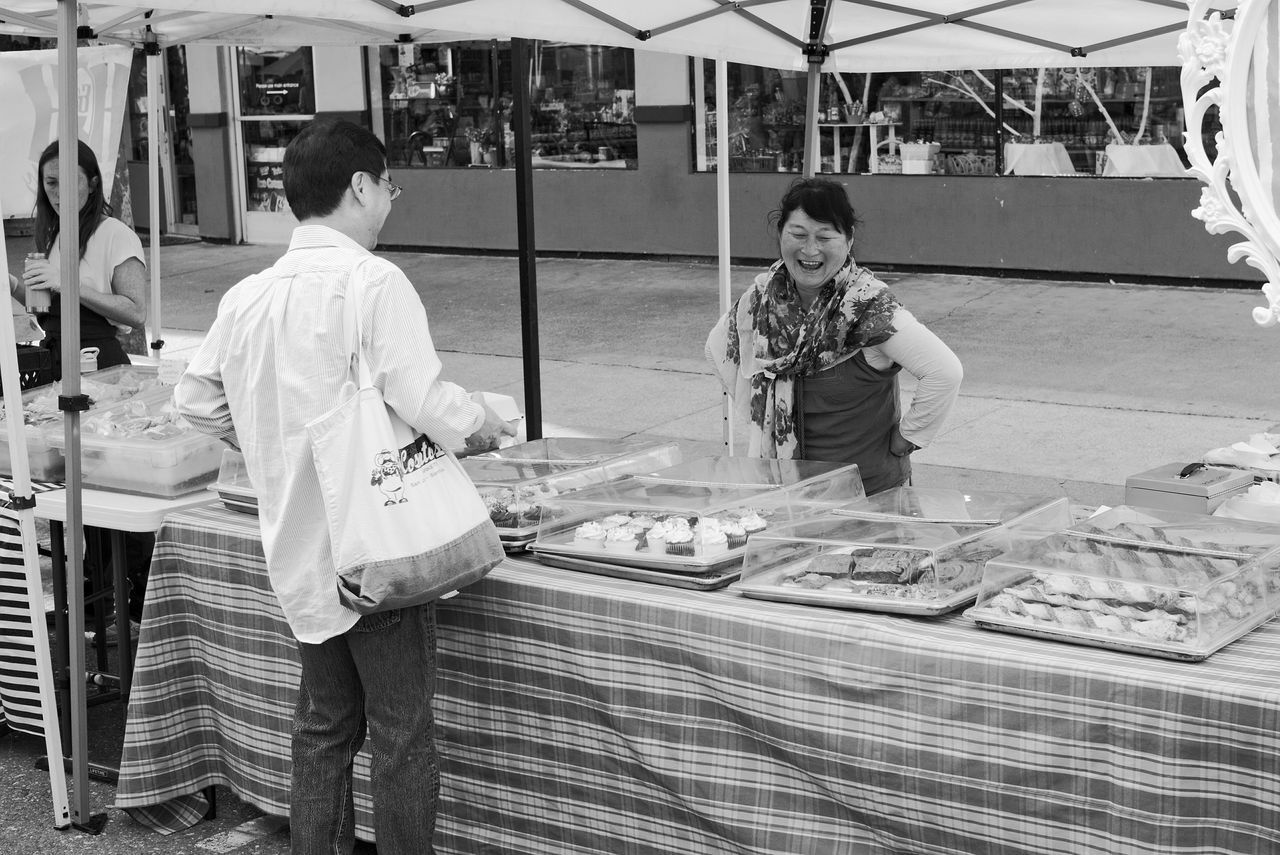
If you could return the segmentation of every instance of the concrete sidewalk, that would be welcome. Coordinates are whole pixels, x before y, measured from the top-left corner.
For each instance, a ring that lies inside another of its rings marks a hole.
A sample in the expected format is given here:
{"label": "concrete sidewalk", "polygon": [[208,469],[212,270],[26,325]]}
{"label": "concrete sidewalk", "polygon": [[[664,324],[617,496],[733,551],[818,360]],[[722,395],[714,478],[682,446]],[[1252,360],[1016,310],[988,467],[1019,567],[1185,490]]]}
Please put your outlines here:
{"label": "concrete sidewalk", "polygon": [[[1254,288],[1005,279],[954,274],[885,273],[897,297],[957,352],[967,372],[958,403],[934,445],[916,454],[917,483],[1060,492],[1087,504],[1119,502],[1126,476],[1169,462],[1197,460],[1204,451],[1245,438],[1280,421],[1274,364],[1280,336],[1253,323],[1248,312],[1263,300]],[[704,336],[719,314],[717,270],[713,263],[549,258],[537,263],[541,397],[545,433],[619,434],[645,432],[689,440],[695,452],[722,449],[721,393],[702,357]],[[449,380],[524,399],[518,268],[516,258],[383,252],[405,270],[423,298]],[[217,300],[239,279],[271,265],[283,248],[195,243],[161,247],[165,355],[181,357],[196,347],[216,313]],[[731,279],[735,296],[761,268],[733,267]],[[10,259],[26,251],[20,238],[9,243]]]}
{"label": "concrete sidewalk", "polygon": [[[1007,279],[951,274],[883,274],[901,300],[961,356],[967,376],[957,405],[935,444],[916,455],[916,482],[977,488],[1062,492],[1085,504],[1120,502],[1126,477],[1164,463],[1196,460],[1205,450],[1234,442],[1280,421],[1274,364],[1280,337],[1253,324],[1248,311],[1263,301],[1254,289]],[[716,265],[638,260],[580,260],[540,259],[538,283],[541,394],[545,433],[621,434],[640,431],[684,439],[710,454],[722,448],[721,394],[702,357],[704,335],[719,314]],[[449,377],[465,386],[510,394],[523,402],[518,270],[514,258],[385,252],[405,270],[421,294]],[[217,298],[241,277],[271,264],[281,248],[197,244],[162,248],[167,352],[178,357],[195,346],[215,313]],[[731,277],[735,296],[761,268],[734,266]]]}

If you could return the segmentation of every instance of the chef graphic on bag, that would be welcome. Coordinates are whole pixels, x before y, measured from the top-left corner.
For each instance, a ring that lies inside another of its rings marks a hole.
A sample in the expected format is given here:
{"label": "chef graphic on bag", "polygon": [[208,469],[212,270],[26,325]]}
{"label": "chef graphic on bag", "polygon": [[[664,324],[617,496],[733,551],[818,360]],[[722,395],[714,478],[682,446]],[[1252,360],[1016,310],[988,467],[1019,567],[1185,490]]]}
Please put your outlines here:
{"label": "chef graphic on bag", "polygon": [[399,461],[399,457],[395,452],[384,449],[376,454],[370,484],[376,486],[386,498],[384,506],[407,502],[408,498],[404,494],[404,472]]}

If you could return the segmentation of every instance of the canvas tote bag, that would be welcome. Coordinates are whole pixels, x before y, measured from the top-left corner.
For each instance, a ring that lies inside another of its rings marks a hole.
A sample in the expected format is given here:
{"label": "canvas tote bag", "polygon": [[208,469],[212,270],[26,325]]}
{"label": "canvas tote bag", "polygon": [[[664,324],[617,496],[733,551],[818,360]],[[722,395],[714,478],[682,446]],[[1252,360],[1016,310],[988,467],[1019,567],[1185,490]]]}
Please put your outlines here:
{"label": "canvas tote bag", "polygon": [[482,579],[505,556],[498,534],[476,489],[451,452],[410,427],[386,405],[379,390],[373,386],[363,348],[361,314],[363,291],[362,259],[353,265],[347,289],[344,328],[352,357],[358,364],[358,388],[348,382],[349,395],[336,408],[306,424],[323,497],[341,601],[355,612],[366,614],[424,603]]}

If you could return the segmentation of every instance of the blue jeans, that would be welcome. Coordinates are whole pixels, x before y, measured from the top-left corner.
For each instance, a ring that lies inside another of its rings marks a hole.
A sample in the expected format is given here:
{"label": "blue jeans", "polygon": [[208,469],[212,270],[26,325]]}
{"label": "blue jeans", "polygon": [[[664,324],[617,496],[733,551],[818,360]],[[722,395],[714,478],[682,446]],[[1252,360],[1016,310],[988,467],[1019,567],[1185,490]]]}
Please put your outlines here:
{"label": "blue jeans", "polygon": [[349,632],[318,644],[299,643],[302,673],[293,727],[291,797],[291,850],[294,855],[344,855],[354,848],[354,812],[352,790],[352,763],[366,736],[366,723],[371,734],[374,816],[378,855],[423,855],[430,852],[439,790],[439,774],[431,706],[435,683],[436,649],[434,603],[364,616]]}

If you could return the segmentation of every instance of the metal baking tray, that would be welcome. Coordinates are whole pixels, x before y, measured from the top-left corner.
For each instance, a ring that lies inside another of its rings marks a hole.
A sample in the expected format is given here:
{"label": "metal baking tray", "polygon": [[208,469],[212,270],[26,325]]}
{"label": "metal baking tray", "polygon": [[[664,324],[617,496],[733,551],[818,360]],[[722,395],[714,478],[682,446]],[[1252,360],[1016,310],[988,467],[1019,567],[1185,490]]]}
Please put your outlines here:
{"label": "metal baking tray", "polygon": [[[684,574],[701,574],[724,571],[728,568],[740,569],[746,546],[741,546],[713,556],[693,556],[653,555],[643,552],[616,553],[597,548],[580,546],[571,541],[565,542],[550,542],[544,539],[530,544],[528,549],[537,553],[660,572]],[[573,534],[570,530],[566,536],[572,538]]]}
{"label": "metal baking tray", "polygon": [[717,571],[698,575],[676,574],[580,559],[543,552],[537,559],[550,566],[618,578],[693,590],[715,590],[729,585],[740,577],[741,570],[723,572]]}
{"label": "metal baking tray", "polygon": [[730,589],[747,597],[783,602],[928,617],[946,614],[973,602],[981,590],[980,580],[973,585],[939,599],[880,597],[861,594],[848,590],[813,589],[779,584],[783,576],[809,563],[807,558],[754,576],[749,581],[735,583]]}
{"label": "metal baking tray", "polygon": [[1026,624],[983,614],[971,609],[968,614],[980,628],[1033,637],[1130,653],[1183,661],[1195,662],[1202,661],[1225,646],[1237,640],[1272,618],[1274,612],[1268,611],[1260,613],[1256,619],[1240,626],[1227,635],[1217,644],[1209,648],[1156,642],[1145,642],[1141,640],[1117,637],[1112,639],[1100,636],[1077,634],[1064,629]]}

